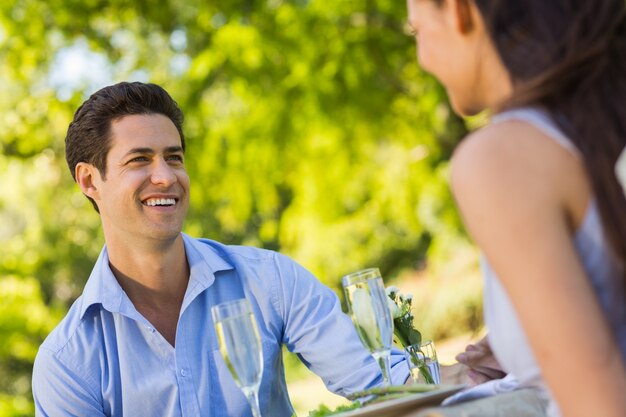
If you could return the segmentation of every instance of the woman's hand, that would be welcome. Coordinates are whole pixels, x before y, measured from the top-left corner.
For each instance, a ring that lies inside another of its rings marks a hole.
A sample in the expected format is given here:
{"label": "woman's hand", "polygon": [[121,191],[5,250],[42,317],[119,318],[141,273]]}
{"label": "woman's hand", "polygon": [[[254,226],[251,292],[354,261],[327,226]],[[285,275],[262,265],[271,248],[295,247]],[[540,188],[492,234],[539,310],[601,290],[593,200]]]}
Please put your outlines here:
{"label": "woman's hand", "polygon": [[456,360],[468,367],[467,375],[475,385],[483,383],[490,380],[503,378],[506,374],[502,369],[500,365],[494,356],[491,350],[486,336],[476,343],[468,345],[464,351],[456,356]]}

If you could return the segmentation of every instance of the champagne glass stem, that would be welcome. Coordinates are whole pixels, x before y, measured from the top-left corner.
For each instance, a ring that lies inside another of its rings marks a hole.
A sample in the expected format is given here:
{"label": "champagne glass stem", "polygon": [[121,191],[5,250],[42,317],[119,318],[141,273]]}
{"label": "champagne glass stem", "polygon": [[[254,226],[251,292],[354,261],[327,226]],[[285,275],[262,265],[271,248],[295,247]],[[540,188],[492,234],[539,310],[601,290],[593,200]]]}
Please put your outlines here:
{"label": "champagne glass stem", "polygon": [[383,351],[373,352],[372,355],[378,363],[381,369],[385,386],[391,386],[390,379],[391,375],[390,362],[390,350],[385,350]]}
{"label": "champagne glass stem", "polygon": [[260,410],[259,399],[257,390],[253,389],[251,389],[246,393],[246,397],[249,403],[252,410],[253,417],[262,417],[261,414]]}

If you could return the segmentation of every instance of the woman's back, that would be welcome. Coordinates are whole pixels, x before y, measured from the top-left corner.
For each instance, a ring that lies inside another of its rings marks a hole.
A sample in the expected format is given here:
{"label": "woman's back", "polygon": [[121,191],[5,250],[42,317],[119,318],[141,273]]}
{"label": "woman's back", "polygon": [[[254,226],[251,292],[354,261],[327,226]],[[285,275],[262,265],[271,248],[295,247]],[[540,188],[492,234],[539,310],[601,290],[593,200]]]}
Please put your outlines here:
{"label": "woman's back", "polygon": [[[544,116],[535,112],[536,120],[525,120],[533,111],[525,110],[516,117],[504,114],[492,124],[465,139],[454,154],[451,183],[469,232],[485,254],[488,275],[485,304],[486,320],[494,352],[506,370],[513,373],[525,385],[549,385],[553,395],[561,403],[564,397],[588,395],[600,402],[618,395],[614,390],[620,385],[604,384],[614,378],[622,378],[623,349],[614,344],[616,326],[609,326],[609,316],[613,319],[615,309],[621,309],[619,301],[603,304],[595,288],[616,298],[624,294],[616,288],[620,276],[616,262],[601,259],[611,251],[600,226],[592,202],[593,198],[586,167],[566,140],[559,142],[558,129]],[[596,400],[578,408],[578,414],[563,409],[565,415],[590,415],[596,410]],[[598,275],[597,267],[604,264],[614,265]],[[617,327],[624,328],[622,311],[622,321]]]}
{"label": "woman's back", "polygon": [[[603,229],[595,200],[592,195],[588,200],[584,215],[576,228],[573,238],[573,243],[607,319],[610,322],[623,356],[626,358],[626,304],[622,302],[624,291],[619,277],[622,272],[618,261],[613,254]],[[483,259],[483,267],[485,278],[484,300],[485,304],[485,322],[490,331],[489,338],[491,348],[505,371],[514,375],[524,386],[543,386],[540,370],[509,298],[487,260]],[[578,158],[578,151],[560,130],[547,113],[538,109],[524,108],[502,113],[494,117],[493,124],[511,120],[523,121],[532,125]],[[581,338],[571,343],[584,343],[586,330],[581,328]]]}
{"label": "woman's back", "polygon": [[[626,107],[622,106],[626,91],[626,5],[623,0],[591,2],[584,0],[503,0],[408,0],[409,22],[415,31],[420,64],[444,84],[455,112],[470,116],[486,109],[494,111],[523,107],[544,107],[576,146],[574,153],[566,140],[560,146],[552,124],[508,118],[471,134],[457,147],[452,163],[452,185],[465,225],[498,278],[489,280],[499,294],[488,294],[487,313],[496,327],[495,344],[523,351],[524,355],[503,356],[507,349],[496,348],[507,368],[519,371],[523,380],[545,382],[566,417],[598,415],[620,417],[626,416],[626,369],[623,352],[623,308],[626,256],[626,199],[615,174],[615,162],[626,145]],[[615,262],[605,256],[614,252]]]}

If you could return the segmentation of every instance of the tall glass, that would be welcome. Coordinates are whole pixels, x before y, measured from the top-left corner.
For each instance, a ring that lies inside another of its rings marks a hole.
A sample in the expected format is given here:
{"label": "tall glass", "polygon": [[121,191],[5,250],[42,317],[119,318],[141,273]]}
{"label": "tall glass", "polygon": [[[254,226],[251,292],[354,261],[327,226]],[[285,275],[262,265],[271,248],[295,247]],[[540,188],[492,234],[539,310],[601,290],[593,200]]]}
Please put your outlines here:
{"label": "tall glass", "polygon": [[350,315],[362,342],[376,360],[381,368],[385,386],[390,384],[390,355],[393,332],[393,319],[388,304],[383,281],[378,268],[371,268],[347,275],[342,278],[342,285],[345,293]]}
{"label": "tall glass", "polygon": [[233,378],[248,400],[254,417],[261,417],[258,394],[263,368],[263,358],[261,341],[256,321],[254,317],[250,303],[246,298],[214,305],[211,310],[217,334],[220,351]]}

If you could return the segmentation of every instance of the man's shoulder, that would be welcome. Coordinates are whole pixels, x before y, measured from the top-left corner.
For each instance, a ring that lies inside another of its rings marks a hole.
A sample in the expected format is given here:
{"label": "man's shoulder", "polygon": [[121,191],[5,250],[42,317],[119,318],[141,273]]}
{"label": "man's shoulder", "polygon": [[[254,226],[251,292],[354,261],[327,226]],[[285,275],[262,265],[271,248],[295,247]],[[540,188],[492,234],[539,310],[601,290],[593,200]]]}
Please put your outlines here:
{"label": "man's shoulder", "polygon": [[40,347],[40,352],[44,351],[53,356],[76,355],[78,350],[92,348],[95,341],[100,339],[97,335],[99,326],[97,324],[99,320],[100,305],[92,305],[86,311],[82,312],[83,300],[82,294],[72,305],[66,315],[46,338]]}
{"label": "man's shoulder", "polygon": [[194,238],[194,240],[204,247],[207,247],[214,252],[214,253],[228,261],[233,256],[243,258],[249,260],[254,260],[263,261],[275,259],[279,254],[275,251],[251,246],[226,244],[213,240],[205,238]]}
{"label": "man's shoulder", "polygon": [[244,275],[255,276],[274,276],[279,278],[287,276],[291,277],[295,275],[306,275],[304,268],[291,258],[276,251],[249,246],[235,245],[226,244],[209,239],[201,238],[193,238],[193,244],[195,249],[199,251],[206,262],[216,270],[233,269],[244,272]]}

